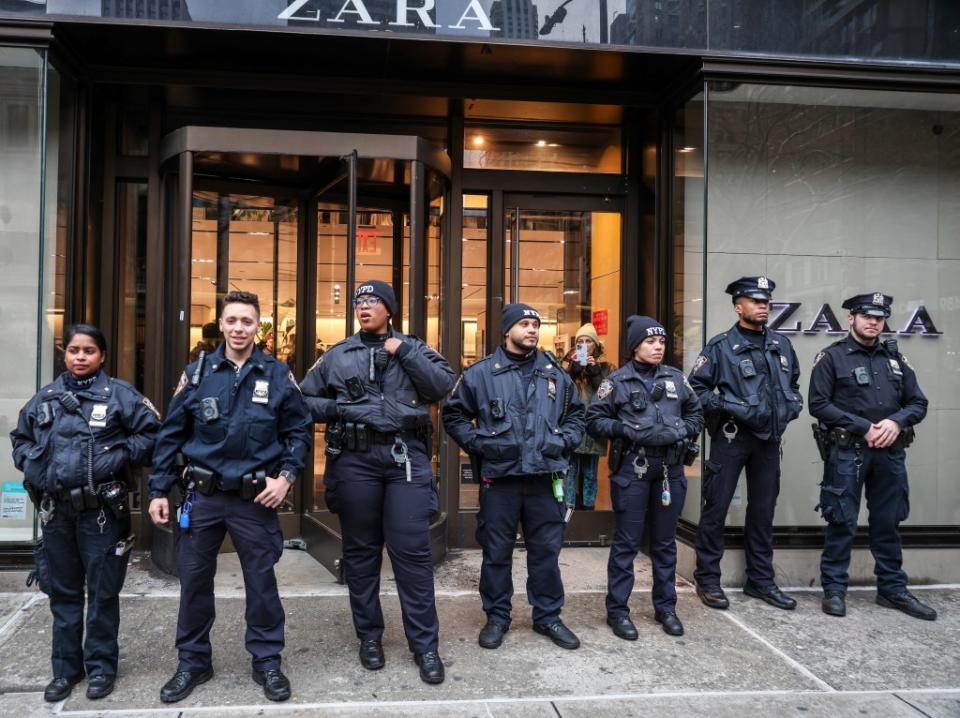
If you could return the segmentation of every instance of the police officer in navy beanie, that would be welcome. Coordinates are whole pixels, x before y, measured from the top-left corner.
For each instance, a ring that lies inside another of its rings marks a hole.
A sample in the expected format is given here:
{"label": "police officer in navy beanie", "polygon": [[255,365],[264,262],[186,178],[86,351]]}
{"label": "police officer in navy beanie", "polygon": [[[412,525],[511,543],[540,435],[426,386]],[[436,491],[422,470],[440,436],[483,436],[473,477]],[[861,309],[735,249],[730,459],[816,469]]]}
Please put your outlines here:
{"label": "police officer in navy beanie", "polygon": [[487,622],[479,634],[479,645],[492,650],[500,646],[511,622],[512,558],[518,527],[522,524],[527,552],[527,595],[533,606],[533,629],[564,649],[579,648],[579,640],[559,619],[565,597],[558,562],[565,527],[566,509],[563,493],[563,479],[569,469],[569,453],[581,443],[584,427],[584,408],[571,378],[552,355],[538,350],[540,314],[526,304],[507,304],[502,313],[503,346],[467,368],[443,409],[444,427],[463,449],[479,460],[481,490],[476,537],[484,552],[479,587]]}
{"label": "police officer in navy beanie", "polygon": [[748,503],[744,526],[746,570],[745,594],[782,609],[794,609],[797,602],[776,587],[773,564],[773,519],[780,486],[781,440],[789,422],[797,418],[802,408],[797,357],[787,336],[766,327],[775,283],[766,276],[747,276],[727,285],[738,320],[730,329],[710,339],[694,363],[688,379],[700,399],[711,440],[710,457],[703,464],[703,503],[696,541],[697,567],[694,574],[698,595],[706,606],[725,610],[729,604],[721,586],[720,562],[724,551],[724,522],[742,470],[746,468]]}
{"label": "police officer in navy beanie", "polygon": [[655,320],[648,316],[632,315],[627,320],[627,344],[629,353],[632,354],[637,345],[639,344],[648,336],[660,335],[665,336],[666,332],[662,325]]}
{"label": "police officer in navy beanie", "polygon": [[327,350],[302,381],[302,392],[316,422],[327,422],[325,493],[326,508],[339,516],[343,547],[344,573],[349,592],[353,621],[360,644],[358,654],[361,665],[368,670],[380,670],[385,664],[382,636],[385,628],[380,598],[380,581],[383,550],[386,545],[394,571],[407,643],[424,683],[440,684],[446,675],[439,651],[439,623],[436,608],[430,534],[431,515],[440,509],[430,458],[433,452],[430,405],[443,399],[452,388],[456,377],[448,362],[422,340],[397,332],[388,321],[398,308],[393,288],[379,280],[361,282],[354,293],[354,308],[360,331]]}

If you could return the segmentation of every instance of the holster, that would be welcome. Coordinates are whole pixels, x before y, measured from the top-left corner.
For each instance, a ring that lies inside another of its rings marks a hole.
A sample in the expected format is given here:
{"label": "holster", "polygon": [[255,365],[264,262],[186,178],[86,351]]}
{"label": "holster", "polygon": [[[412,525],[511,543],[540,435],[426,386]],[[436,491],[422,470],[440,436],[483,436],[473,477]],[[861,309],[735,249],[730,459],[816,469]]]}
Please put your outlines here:
{"label": "holster", "polygon": [[113,481],[101,484],[96,487],[98,497],[102,506],[106,507],[112,514],[116,518],[121,518],[129,515],[128,494],[128,489],[126,483],[119,481]]}
{"label": "holster", "polygon": [[611,441],[608,453],[608,465],[611,473],[615,473],[619,470],[623,463],[624,447],[625,442],[623,438],[617,438]]}
{"label": "holster", "polygon": [[266,472],[262,470],[249,473],[242,476],[241,481],[241,498],[248,500],[252,500],[264,490],[266,486]]}
{"label": "holster", "polygon": [[890,447],[892,449],[906,449],[914,442],[916,434],[914,427],[910,426],[903,429],[900,434]]}
{"label": "holster", "polygon": [[828,430],[822,425],[816,422],[812,424],[813,436],[821,458],[825,463],[829,458],[829,448],[830,446]]}
{"label": "holster", "polygon": [[687,440],[685,452],[682,461],[685,466],[692,466],[696,461],[700,453],[700,447],[698,443],[692,440]]}
{"label": "holster", "polygon": [[333,460],[340,456],[343,450],[345,441],[345,434],[343,424],[339,422],[327,423],[324,436],[325,440],[325,453],[329,459]]}

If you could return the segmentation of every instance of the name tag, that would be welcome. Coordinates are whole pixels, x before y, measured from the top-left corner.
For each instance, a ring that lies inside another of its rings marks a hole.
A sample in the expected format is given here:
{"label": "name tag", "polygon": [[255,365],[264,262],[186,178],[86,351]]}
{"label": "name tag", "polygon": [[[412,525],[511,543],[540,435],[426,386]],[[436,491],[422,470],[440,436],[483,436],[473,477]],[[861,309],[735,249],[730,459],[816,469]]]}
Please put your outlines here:
{"label": "name tag", "polygon": [[263,380],[256,380],[252,397],[252,403],[265,404],[269,403],[269,381]]}
{"label": "name tag", "polygon": [[899,362],[895,359],[890,359],[889,362],[891,369],[895,375],[899,376],[903,376],[902,368],[900,366]]}
{"label": "name tag", "polygon": [[108,405],[104,404],[95,404],[92,409],[92,410],[89,422],[89,426],[98,428],[102,428],[106,427],[106,421]]}

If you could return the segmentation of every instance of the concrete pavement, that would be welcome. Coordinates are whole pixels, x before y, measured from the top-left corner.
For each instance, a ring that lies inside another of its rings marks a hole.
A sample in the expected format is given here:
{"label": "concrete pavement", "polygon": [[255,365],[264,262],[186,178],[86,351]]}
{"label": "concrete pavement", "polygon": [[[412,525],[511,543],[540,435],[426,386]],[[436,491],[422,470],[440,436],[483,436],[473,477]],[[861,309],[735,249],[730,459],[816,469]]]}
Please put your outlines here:
{"label": "concrete pavement", "polygon": [[669,638],[654,622],[649,597],[650,573],[646,558],[639,558],[632,614],[642,634],[638,642],[625,642],[614,637],[604,622],[605,549],[565,549],[560,557],[568,596],[563,620],[581,637],[582,649],[565,652],[532,631],[524,588],[524,552],[517,552],[513,625],[499,651],[481,650],[475,639],[484,619],[476,591],[480,558],[476,551],[455,552],[437,571],[442,650],[448,678],[440,687],[421,684],[403,636],[392,574],[388,564],[383,573],[387,666],[379,672],[367,672],[358,665],[346,590],[304,552],[286,551],[277,571],[288,620],[284,668],[293,683],[294,696],[287,704],[270,704],[250,678],[248,657],[243,646],[243,583],[235,554],[222,554],[217,578],[218,616],[213,635],[215,678],[182,702],[169,707],[158,700],[159,688],[177,666],[173,642],[178,593],[176,580],[155,572],[146,556],[135,554],[122,599],[121,668],[115,693],[99,702],[87,701],[82,682],[63,704],[44,704],[41,693],[49,677],[50,616],[45,596],[23,586],[24,572],[0,572],[0,716],[94,715],[155,716],[402,716],[591,717],[657,715],[737,717],[744,715],[960,717],[960,586],[915,587],[916,594],[941,612],[937,622],[922,622],[874,604],[874,590],[851,590],[846,619],[829,618],[819,611],[819,591],[797,589],[798,610],[786,613],[732,590],[730,611],[703,608],[689,585],[681,582],[678,612],[686,627],[685,637]]}

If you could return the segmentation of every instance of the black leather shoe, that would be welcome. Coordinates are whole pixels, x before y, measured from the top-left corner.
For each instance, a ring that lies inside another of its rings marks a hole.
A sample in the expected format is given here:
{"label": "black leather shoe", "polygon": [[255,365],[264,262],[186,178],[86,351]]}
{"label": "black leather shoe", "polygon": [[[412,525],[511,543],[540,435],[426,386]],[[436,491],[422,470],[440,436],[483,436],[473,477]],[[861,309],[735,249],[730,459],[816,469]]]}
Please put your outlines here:
{"label": "black leather shoe", "polygon": [[846,614],[845,595],[841,592],[835,591],[825,591],[822,601],[822,610],[825,614],[838,617],[844,617]]}
{"label": "black leather shoe", "polygon": [[202,671],[177,671],[169,681],[160,690],[160,700],[165,703],[178,702],[191,694],[195,687],[210,680],[214,676],[212,667]]}
{"label": "black leather shoe", "polygon": [[669,635],[674,636],[682,636],[684,633],[684,628],[680,620],[675,613],[665,613],[655,612],[655,620],[662,625],[663,631]]}
{"label": "black leather shoe", "polygon": [[509,627],[488,618],[487,622],[479,634],[478,642],[481,647],[488,649],[496,649],[501,645],[505,634],[509,629]]}
{"label": "black leather shoe", "polygon": [[576,649],[580,647],[580,642],[576,635],[559,620],[546,624],[533,624],[534,631],[542,635],[548,636],[557,646],[567,649]]}
{"label": "black leather shoe", "polygon": [[706,587],[696,584],[696,592],[703,604],[711,608],[723,610],[729,608],[729,602],[723,591],[719,586]]}
{"label": "black leather shoe", "polygon": [[936,620],[937,616],[936,610],[922,603],[907,591],[896,595],[886,595],[878,594],[876,598],[876,603],[881,606],[894,609],[899,610],[915,618],[931,621]]}
{"label": "black leather shoe", "polygon": [[113,691],[115,682],[115,675],[110,675],[102,674],[90,678],[86,689],[86,698],[94,700],[106,697]]}
{"label": "black leather shoe", "polygon": [[257,684],[263,687],[264,693],[267,699],[278,702],[288,700],[291,695],[290,683],[286,676],[282,673],[280,669],[268,669],[261,671],[254,669],[252,672],[252,678]]}
{"label": "black leather shoe", "polygon": [[381,641],[377,640],[363,640],[360,645],[359,652],[359,658],[362,666],[368,670],[377,670],[383,668],[385,664],[385,658]]}
{"label": "black leather shoe", "polygon": [[775,584],[764,588],[759,588],[749,583],[744,585],[743,591],[746,595],[763,600],[770,605],[785,610],[793,610],[796,606],[796,600],[783,593]]}
{"label": "black leather shoe", "polygon": [[439,684],[443,682],[445,677],[443,664],[439,655],[435,650],[421,654],[415,653],[414,658],[416,663],[420,668],[420,676],[421,680],[429,684]]}
{"label": "black leather shoe", "polygon": [[56,677],[47,685],[44,691],[44,700],[51,703],[60,701],[68,697],[71,693],[74,686],[79,682],[80,678],[72,679],[61,677]]}
{"label": "black leather shoe", "polygon": [[606,619],[607,623],[612,629],[614,634],[621,639],[633,641],[638,639],[638,632],[635,626],[628,616],[610,617]]}

